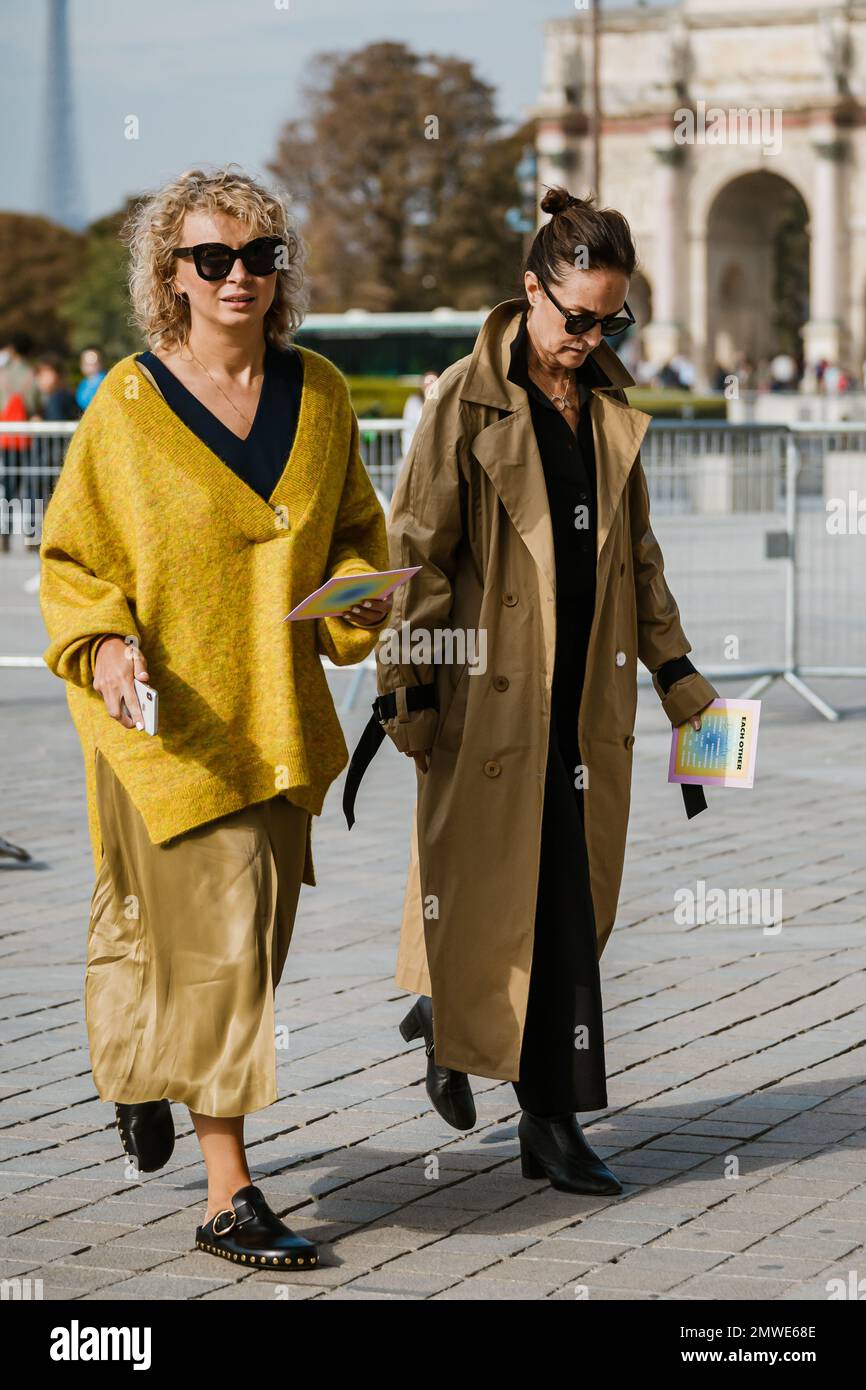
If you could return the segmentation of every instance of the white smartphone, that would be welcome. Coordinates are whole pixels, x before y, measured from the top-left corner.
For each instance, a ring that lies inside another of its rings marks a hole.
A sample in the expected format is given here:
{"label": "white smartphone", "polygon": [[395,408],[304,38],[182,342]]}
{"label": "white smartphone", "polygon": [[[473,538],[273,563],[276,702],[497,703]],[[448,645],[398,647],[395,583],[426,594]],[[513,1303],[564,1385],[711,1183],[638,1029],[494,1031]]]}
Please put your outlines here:
{"label": "white smartphone", "polygon": [[142,712],[144,723],[144,731],[151,736],[156,735],[158,728],[158,693],[148,684],[134,678],[133,684]]}

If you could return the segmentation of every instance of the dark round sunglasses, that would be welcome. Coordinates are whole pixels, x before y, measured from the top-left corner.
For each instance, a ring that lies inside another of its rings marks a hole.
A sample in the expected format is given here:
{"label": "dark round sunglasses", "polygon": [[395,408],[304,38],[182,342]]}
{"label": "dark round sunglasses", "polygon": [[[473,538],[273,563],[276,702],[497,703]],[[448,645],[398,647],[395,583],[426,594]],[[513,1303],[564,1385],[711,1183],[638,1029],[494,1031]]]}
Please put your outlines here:
{"label": "dark round sunglasses", "polygon": [[635,318],[626,301],[623,306],[625,314],[612,315],[605,318],[597,318],[590,314],[575,314],[563,307],[556,299],[542,278],[537,276],[544,292],[565,319],[565,329],[568,334],[574,336],[590,332],[597,323],[601,325],[602,333],[605,337],[615,336],[623,332],[630,326],[636,322]]}
{"label": "dark round sunglasses", "polygon": [[194,246],[173,249],[172,255],[176,257],[192,257],[199,277],[208,281],[221,280],[229,274],[236,260],[240,259],[249,273],[256,276],[265,276],[275,273],[277,266],[277,257],[280,249],[286,247],[286,242],[278,236],[265,236],[254,239],[236,251],[222,243],[201,243]]}

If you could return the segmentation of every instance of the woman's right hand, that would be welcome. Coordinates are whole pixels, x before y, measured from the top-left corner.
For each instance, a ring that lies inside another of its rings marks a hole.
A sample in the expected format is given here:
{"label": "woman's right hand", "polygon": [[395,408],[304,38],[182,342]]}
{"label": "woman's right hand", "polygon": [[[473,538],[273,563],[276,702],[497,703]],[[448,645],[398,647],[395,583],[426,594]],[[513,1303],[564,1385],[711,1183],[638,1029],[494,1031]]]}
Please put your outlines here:
{"label": "woman's right hand", "polygon": [[429,752],[424,751],[422,752],[407,753],[407,756],[413,757],[417,766],[421,771],[426,773],[429,766]]}
{"label": "woman's right hand", "polygon": [[133,677],[145,682],[149,680],[145,659],[139,647],[135,644],[125,642],[123,638],[117,636],[108,638],[101,642],[95,658],[93,687],[102,697],[109,715],[120,722],[126,728],[144,729],[143,716],[133,683]]}

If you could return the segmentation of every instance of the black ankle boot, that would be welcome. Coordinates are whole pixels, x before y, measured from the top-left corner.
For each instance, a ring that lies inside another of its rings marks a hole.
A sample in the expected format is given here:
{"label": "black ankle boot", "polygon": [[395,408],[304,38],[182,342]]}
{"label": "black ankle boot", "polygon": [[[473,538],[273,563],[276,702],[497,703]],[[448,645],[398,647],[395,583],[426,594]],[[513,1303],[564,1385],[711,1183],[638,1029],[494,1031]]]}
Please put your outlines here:
{"label": "black ankle boot", "polygon": [[427,1058],[426,1089],[431,1102],[438,1113],[449,1125],[459,1130],[469,1130],[476,1124],[476,1109],[467,1074],[435,1064],[432,1015],[432,1000],[426,996],[420,996],[412,1008],[399,1025],[400,1033],[406,1042],[423,1036]]}
{"label": "black ankle boot", "polygon": [[116,1122],[123,1147],[127,1155],[135,1159],[139,1172],[151,1172],[160,1169],[167,1163],[173,1153],[175,1134],[169,1100],[159,1101],[131,1104],[115,1104]]}
{"label": "black ankle boot", "polygon": [[566,1114],[549,1117],[537,1117],[523,1110],[518,1128],[523,1176],[529,1178],[546,1178],[556,1190],[594,1195],[616,1194],[622,1192],[622,1184],[589,1145],[574,1114]]}

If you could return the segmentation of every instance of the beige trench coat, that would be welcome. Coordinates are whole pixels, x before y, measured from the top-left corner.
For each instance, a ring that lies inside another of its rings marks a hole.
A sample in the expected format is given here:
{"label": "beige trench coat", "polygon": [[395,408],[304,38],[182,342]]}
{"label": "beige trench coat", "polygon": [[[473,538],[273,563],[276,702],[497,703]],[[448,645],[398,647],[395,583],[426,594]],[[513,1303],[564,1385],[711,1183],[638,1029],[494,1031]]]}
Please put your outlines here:
{"label": "beige trench coat", "polygon": [[[391,566],[424,566],[411,582],[397,590],[388,630],[404,631],[400,651],[386,629],[376,649],[378,692],[397,691],[397,716],[384,727],[400,751],[431,750],[428,772],[417,771],[417,800],[396,975],[400,987],[432,996],[436,1062],[463,1072],[513,1081],[518,1078],[532,958],[555,641],[555,558],[547,491],[526,391],[506,379],[522,301],[498,304],[485,321],[472,354],[446,369],[426,403],[395,491],[388,521]],[[651,416],[628,405],[622,387],[635,383],[616,355],[602,340],[594,355],[613,386],[594,388],[590,400],[597,478],[597,590],[578,725],[578,741],[585,768],[585,829],[600,957],[614,924],[622,874],[628,820],[639,658],[651,671],[691,651],[663,573],[663,559],[650,525],[640,449]],[[469,629],[486,629],[486,670],[439,659],[408,639]],[[718,692],[697,672],[676,682],[665,697],[654,675],[653,683],[671,723],[680,723],[706,706]],[[408,712],[401,692],[410,685],[437,685],[438,708]]]}

